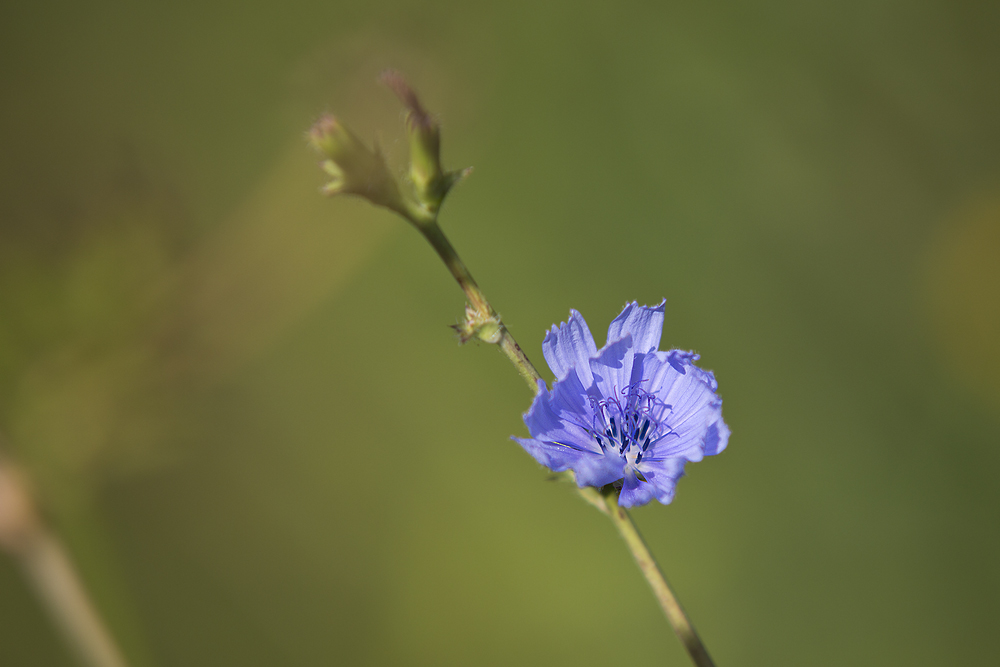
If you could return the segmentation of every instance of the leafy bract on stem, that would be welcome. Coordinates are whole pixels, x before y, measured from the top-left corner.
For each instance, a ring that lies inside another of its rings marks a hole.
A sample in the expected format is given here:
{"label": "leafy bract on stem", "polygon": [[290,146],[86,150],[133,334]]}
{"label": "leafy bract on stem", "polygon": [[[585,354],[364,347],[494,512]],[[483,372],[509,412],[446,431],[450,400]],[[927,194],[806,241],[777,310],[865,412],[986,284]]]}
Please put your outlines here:
{"label": "leafy bract on stem", "polygon": [[382,74],[381,81],[394,92],[407,110],[406,125],[409,142],[409,167],[404,183],[391,170],[378,146],[370,147],[336,116],[325,113],[310,129],[308,139],[313,148],[323,156],[321,167],[331,179],[321,190],[327,195],[348,194],[364,197],[376,205],[390,209],[420,228],[433,224],[447,194],[455,184],[471,172],[471,168],[449,171],[442,169],[440,153],[440,124],[423,107],[414,91],[396,70],[387,70]]}
{"label": "leafy bract on stem", "polygon": [[415,92],[397,70],[386,70],[381,77],[382,82],[394,92],[407,110],[406,123],[409,142],[410,158],[409,177],[412,183],[418,201],[429,213],[436,214],[450,189],[459,181],[471,172],[471,167],[455,171],[446,171],[442,168],[440,156],[440,124],[421,104]]}

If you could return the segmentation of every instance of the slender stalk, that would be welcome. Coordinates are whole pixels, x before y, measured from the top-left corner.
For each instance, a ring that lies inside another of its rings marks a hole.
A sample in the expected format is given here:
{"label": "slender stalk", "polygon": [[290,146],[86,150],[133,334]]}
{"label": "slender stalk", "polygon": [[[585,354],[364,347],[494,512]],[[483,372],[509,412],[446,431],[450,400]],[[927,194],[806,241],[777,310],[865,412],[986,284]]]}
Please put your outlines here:
{"label": "slender stalk", "polygon": [[516,341],[509,332],[505,326],[501,323],[501,339],[499,343],[500,348],[503,352],[511,361],[521,375],[528,383],[534,393],[538,392],[539,388],[537,383],[541,378],[537,371],[531,363]]}
{"label": "slender stalk", "polygon": [[492,318],[499,326],[499,339],[497,343],[502,351],[510,360],[534,393],[538,391],[537,381],[542,378],[521,348],[503,324],[499,316],[489,303],[482,291],[437,223],[436,218],[425,221],[420,221],[411,217],[411,221],[424,236],[436,251],[463,290],[472,308],[484,318]]}
{"label": "slender stalk", "polygon": [[606,498],[610,517],[632,554],[675,632],[692,659],[693,663],[699,667],[714,667],[714,663],[659,567],[626,509],[619,506],[617,501],[616,492],[612,491]]}
{"label": "slender stalk", "polygon": [[126,662],[89,597],[62,543],[44,525],[20,476],[4,459],[0,457],[0,548],[9,552],[19,564],[27,580],[82,663],[90,667],[126,667]]}
{"label": "slender stalk", "polygon": [[444,234],[436,220],[432,219],[428,222],[421,223],[416,221],[414,223],[438,254],[465,293],[470,304],[478,311],[493,311],[478,285],[450,242]]}

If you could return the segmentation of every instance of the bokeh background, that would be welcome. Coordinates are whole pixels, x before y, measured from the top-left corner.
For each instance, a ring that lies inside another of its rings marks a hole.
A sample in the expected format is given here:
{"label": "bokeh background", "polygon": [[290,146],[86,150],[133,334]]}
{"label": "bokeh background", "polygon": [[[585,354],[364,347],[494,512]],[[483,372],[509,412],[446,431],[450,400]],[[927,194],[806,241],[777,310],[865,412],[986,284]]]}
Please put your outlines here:
{"label": "bokeh background", "polygon": [[[510,440],[531,397],[505,358],[487,346],[459,346],[448,326],[462,315],[462,295],[429,247],[401,221],[360,201],[320,198],[321,175],[302,133],[323,110],[335,111],[367,138],[377,138],[401,172],[406,158],[400,106],[376,78],[387,65],[404,71],[442,122],[446,165],[476,167],[444,207],[442,225],[528,354],[540,365],[543,330],[578,308],[599,338],[625,301],[668,302],[664,345],[696,350],[718,377],[733,438],[726,454],[690,467],[673,505],[642,507],[634,515],[720,665],[988,664],[1000,660],[1000,122],[1000,4],[980,1],[617,3],[213,2],[10,2],[0,7],[0,430],[133,665],[140,667],[223,665],[419,665],[688,664],[610,523],[542,470]],[[0,665],[60,667],[75,662],[11,559],[0,553]]]}

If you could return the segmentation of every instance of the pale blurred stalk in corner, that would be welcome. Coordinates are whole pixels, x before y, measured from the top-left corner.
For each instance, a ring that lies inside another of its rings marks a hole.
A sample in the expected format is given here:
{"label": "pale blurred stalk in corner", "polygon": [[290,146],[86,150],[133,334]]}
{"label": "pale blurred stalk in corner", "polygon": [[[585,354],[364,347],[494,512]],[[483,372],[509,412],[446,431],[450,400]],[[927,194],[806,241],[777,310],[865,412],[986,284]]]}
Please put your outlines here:
{"label": "pale blurred stalk in corner", "polygon": [[[0,560],[9,552],[87,667],[156,664],[144,644],[141,623],[128,596],[128,587],[112,561],[115,547],[107,544],[90,500],[93,483],[158,468],[188,455],[169,435],[191,394],[212,388],[269,347],[274,341],[343,286],[388,235],[389,229],[373,225],[329,225],[326,202],[315,196],[312,161],[301,158],[301,143],[295,140],[234,212],[212,231],[181,251],[174,235],[186,223],[150,178],[124,194],[112,188],[91,211],[81,202],[83,213],[71,221],[87,231],[57,266],[33,246],[0,246],[0,297],[22,310],[3,313],[3,322],[25,341],[37,339],[36,321],[68,323],[65,329],[50,328],[39,345],[4,346],[18,370],[15,377],[4,377],[15,405],[5,412],[0,442]],[[94,595],[88,596],[68,555],[90,579]],[[53,290],[46,296],[33,287],[42,274]],[[57,540],[51,525],[76,531]],[[102,618],[113,619],[117,641],[113,641]],[[72,554],[63,546],[67,542],[80,550]],[[92,599],[103,603],[99,617]]]}
{"label": "pale blurred stalk in corner", "polygon": [[31,587],[83,664],[92,667],[126,667],[126,662],[89,597],[62,543],[47,527],[36,508],[23,475],[6,456],[0,453],[0,548],[10,554],[18,563]]}

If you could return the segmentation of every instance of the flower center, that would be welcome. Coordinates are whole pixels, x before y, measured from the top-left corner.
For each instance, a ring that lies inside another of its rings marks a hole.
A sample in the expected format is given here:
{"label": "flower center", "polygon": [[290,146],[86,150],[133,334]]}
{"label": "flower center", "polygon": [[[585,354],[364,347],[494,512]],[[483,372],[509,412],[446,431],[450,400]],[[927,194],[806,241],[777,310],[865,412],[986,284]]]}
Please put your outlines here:
{"label": "flower center", "polygon": [[613,450],[628,463],[639,464],[647,454],[649,447],[674,432],[664,420],[672,408],[637,384],[621,389],[621,393],[599,400],[592,398],[591,403],[594,410],[593,426],[589,431],[604,452]]}

